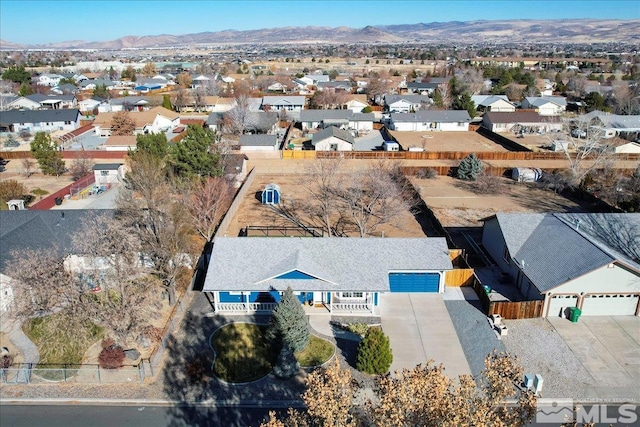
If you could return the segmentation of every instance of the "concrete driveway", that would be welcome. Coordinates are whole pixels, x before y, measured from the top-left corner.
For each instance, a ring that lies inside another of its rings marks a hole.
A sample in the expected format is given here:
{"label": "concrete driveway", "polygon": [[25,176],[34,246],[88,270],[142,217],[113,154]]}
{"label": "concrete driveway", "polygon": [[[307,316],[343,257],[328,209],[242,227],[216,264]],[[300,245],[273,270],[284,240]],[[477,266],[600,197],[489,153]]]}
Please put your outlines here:
{"label": "concrete driveway", "polygon": [[640,382],[640,318],[632,316],[582,316],[576,324],[564,319],[553,317],[548,319],[573,352],[593,377],[595,382],[589,392],[592,397],[625,399],[630,398],[640,399],[640,390],[637,386]]}
{"label": "concrete driveway", "polygon": [[381,295],[381,304],[380,309],[382,328],[389,337],[393,353],[393,361],[390,371],[394,372],[403,368],[412,369],[419,364],[424,364],[432,358],[437,364],[443,363],[446,368],[445,372],[449,377],[454,378],[462,374],[472,374],[441,294],[403,293],[391,293]]}

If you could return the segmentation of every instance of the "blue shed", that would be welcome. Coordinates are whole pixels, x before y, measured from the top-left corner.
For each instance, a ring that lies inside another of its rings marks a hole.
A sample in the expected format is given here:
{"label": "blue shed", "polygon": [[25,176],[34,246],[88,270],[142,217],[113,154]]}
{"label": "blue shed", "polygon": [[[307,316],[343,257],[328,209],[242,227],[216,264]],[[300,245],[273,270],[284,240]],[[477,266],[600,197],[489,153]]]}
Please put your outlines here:
{"label": "blue shed", "polygon": [[268,184],[265,188],[262,193],[262,204],[279,204],[280,200],[280,188],[277,184],[271,183],[273,184]]}

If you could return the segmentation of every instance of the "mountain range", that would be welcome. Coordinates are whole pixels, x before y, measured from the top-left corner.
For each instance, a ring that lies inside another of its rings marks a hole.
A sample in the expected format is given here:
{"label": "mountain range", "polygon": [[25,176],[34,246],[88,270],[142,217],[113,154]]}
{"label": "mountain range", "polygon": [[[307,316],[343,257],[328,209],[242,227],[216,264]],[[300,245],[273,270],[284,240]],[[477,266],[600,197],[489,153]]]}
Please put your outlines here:
{"label": "mountain range", "polygon": [[243,31],[228,30],[179,35],[161,34],[163,35],[127,36],[115,40],[98,42],[78,40],[36,45],[22,45],[0,40],[0,49],[9,49],[39,48],[48,49],[110,49],[164,47],[189,45],[254,44],[277,43],[440,43],[515,43],[519,42],[536,43],[640,43],[640,20],[618,20],[572,19],[570,20],[501,20],[491,21],[485,20],[461,22],[457,21],[394,25],[367,26],[362,28],[314,26],[298,27],[285,27]]}

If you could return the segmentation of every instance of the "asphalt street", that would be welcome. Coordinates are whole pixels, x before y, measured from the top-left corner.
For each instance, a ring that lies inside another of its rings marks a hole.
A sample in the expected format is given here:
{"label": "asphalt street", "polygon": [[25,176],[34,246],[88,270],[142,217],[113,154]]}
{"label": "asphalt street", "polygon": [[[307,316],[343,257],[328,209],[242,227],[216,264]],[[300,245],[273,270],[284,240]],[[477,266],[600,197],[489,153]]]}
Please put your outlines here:
{"label": "asphalt street", "polygon": [[5,427],[73,427],[78,426],[89,427],[147,427],[216,426],[258,426],[267,416],[270,408],[233,407],[189,406],[122,406],[116,405],[104,406],[82,405],[0,405],[0,426]]}

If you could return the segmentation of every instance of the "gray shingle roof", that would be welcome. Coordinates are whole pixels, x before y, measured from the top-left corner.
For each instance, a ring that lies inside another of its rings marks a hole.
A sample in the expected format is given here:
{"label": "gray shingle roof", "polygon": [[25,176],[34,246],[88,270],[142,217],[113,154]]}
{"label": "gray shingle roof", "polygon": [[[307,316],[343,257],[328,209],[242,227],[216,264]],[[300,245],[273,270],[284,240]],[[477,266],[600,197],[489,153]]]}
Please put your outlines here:
{"label": "gray shingle roof", "polygon": [[73,252],[73,235],[81,229],[84,221],[94,215],[113,215],[114,210],[102,210],[98,211],[86,209],[82,210],[51,210],[47,211],[39,210],[7,211],[0,211],[0,272],[11,277],[10,272],[6,272],[5,268],[14,250],[31,249],[55,250],[61,255]]}
{"label": "gray shingle roof", "polygon": [[277,141],[277,135],[259,134],[249,134],[247,135],[242,135],[239,140],[239,144],[242,146],[275,146]]}
{"label": "gray shingle roof", "polygon": [[[585,232],[585,227],[575,227],[575,220],[580,217],[585,224],[590,215],[591,221],[602,222],[608,214],[602,214],[600,221],[596,221],[594,214],[585,214],[581,217],[573,216],[577,214],[514,213],[514,214],[498,213],[496,217],[511,257],[520,265],[522,270],[542,294],[562,284],[615,261],[621,261],[640,270],[640,266],[627,258],[621,258],[615,250],[601,241],[595,241],[594,237]],[[609,230],[621,229],[622,224],[639,224],[635,226],[640,228],[640,214],[626,214],[615,219],[617,226],[613,225],[613,217],[609,217]]]}
{"label": "gray shingle roof", "polygon": [[390,105],[402,100],[404,100],[409,103],[417,105],[418,104],[425,103],[429,104],[432,102],[430,97],[427,95],[410,94],[408,95],[392,95],[388,94],[384,96],[384,100],[386,105]]}
{"label": "gray shingle roof", "polygon": [[[301,238],[291,237],[275,238],[223,237],[215,240],[203,291],[214,291],[218,290],[239,291],[266,290],[271,287],[283,291],[288,285],[300,291],[331,291],[336,290],[389,291],[388,273],[395,271],[438,271],[452,269],[446,242],[444,238]],[[317,278],[309,280],[297,280],[275,279],[280,275],[296,270]]]}
{"label": "gray shingle roof", "polygon": [[0,123],[6,124],[21,123],[59,122],[71,121],[74,122],[77,120],[79,113],[79,109],[50,109],[46,110],[18,110],[0,111]]}
{"label": "gray shingle roof", "polygon": [[362,137],[355,138],[353,145],[353,151],[372,151],[381,149],[382,146],[385,140],[379,130],[374,130],[367,135]]}
{"label": "gray shingle roof", "polygon": [[350,110],[302,110],[300,113],[300,122],[315,122],[330,119],[348,119],[353,116],[353,112]]}
{"label": "gray shingle roof", "polygon": [[390,116],[392,122],[463,122],[469,123],[471,119],[467,111],[465,110],[420,110],[413,113],[392,113]]}
{"label": "gray shingle roof", "polygon": [[318,142],[331,137],[335,137],[343,140],[348,142],[352,144],[354,143],[354,138],[352,134],[347,131],[334,126],[330,126],[312,135],[312,144],[315,146]]}

